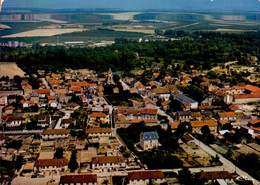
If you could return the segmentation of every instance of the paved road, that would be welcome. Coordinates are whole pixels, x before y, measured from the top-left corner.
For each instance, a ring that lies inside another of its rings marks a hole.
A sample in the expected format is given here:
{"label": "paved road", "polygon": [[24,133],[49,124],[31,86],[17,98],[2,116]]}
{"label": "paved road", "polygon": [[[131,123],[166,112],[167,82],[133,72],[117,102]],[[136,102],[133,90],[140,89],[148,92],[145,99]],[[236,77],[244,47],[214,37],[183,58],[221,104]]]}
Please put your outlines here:
{"label": "paved road", "polygon": [[222,170],[225,170],[233,173],[234,171],[241,176],[245,176],[249,178],[249,179],[253,179],[254,183],[254,184],[259,185],[260,183],[259,181],[258,181],[254,178],[244,171],[243,171],[236,166],[231,162],[225,158],[220,154],[216,152],[212,149],[203,143],[192,136],[193,137],[196,144],[202,149],[207,152],[211,155],[214,156],[218,155],[220,157],[220,161],[223,163],[222,168]]}
{"label": "paved road", "polygon": [[41,79],[43,83],[46,87],[48,89],[50,89],[50,95],[54,96],[55,94],[50,87],[45,78],[41,78]]}

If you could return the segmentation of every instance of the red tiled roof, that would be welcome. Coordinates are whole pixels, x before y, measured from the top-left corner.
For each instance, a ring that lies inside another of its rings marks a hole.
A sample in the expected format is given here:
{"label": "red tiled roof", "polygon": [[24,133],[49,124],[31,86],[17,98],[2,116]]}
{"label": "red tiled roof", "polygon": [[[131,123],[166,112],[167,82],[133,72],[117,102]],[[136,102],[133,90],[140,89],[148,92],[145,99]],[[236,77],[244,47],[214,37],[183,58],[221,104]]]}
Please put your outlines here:
{"label": "red tiled roof", "polygon": [[171,129],[177,129],[177,128],[180,123],[178,120],[174,120],[176,121],[169,123],[171,127]]}
{"label": "red tiled roof", "polygon": [[138,171],[134,172],[129,172],[128,175],[129,180],[133,180],[146,179],[160,179],[164,178],[164,175],[162,171]]}
{"label": "red tiled roof", "polygon": [[235,112],[220,112],[218,113],[219,117],[235,117],[236,116]]}
{"label": "red tiled roof", "polygon": [[56,135],[63,134],[69,134],[69,130],[65,129],[47,129],[43,131],[42,134],[43,135],[55,135],[58,134]]}
{"label": "red tiled roof", "polygon": [[97,182],[97,175],[95,174],[88,174],[84,175],[69,175],[61,176],[60,179],[60,183],[68,183],[66,184],[75,183],[86,183]]}
{"label": "red tiled roof", "polygon": [[245,86],[246,90],[253,92],[260,92],[260,88],[255,86],[249,85],[247,85]]}
{"label": "red tiled roof", "polygon": [[165,101],[162,103],[160,104],[163,106],[168,105],[171,101],[172,100],[169,100]]}
{"label": "red tiled roof", "polygon": [[93,157],[92,160],[92,164],[97,164],[112,163],[121,163],[125,162],[125,160],[123,156],[106,156],[108,157],[103,156],[99,156],[97,157]]}
{"label": "red tiled roof", "polygon": [[256,124],[260,123],[260,118],[255,119],[248,122],[251,124]]}
{"label": "red tiled roof", "polygon": [[255,92],[251,94],[236,95],[233,97],[236,99],[241,99],[256,98],[260,98],[260,92],[256,91],[258,92]]}
{"label": "red tiled roof", "polygon": [[106,116],[106,114],[99,112],[95,112],[89,115],[91,118],[96,117],[101,117],[105,118]]}
{"label": "red tiled roof", "polygon": [[198,180],[205,180],[220,179],[231,179],[233,178],[231,174],[227,171],[212,171],[210,172],[201,172],[197,173],[197,176]]}
{"label": "red tiled roof", "polygon": [[61,78],[61,74],[52,74],[51,77],[54,78]]}
{"label": "red tiled roof", "polygon": [[38,92],[40,94],[50,94],[50,89],[35,89],[37,90],[32,90]]}
{"label": "red tiled roof", "polygon": [[72,82],[71,81],[70,86],[80,86],[82,84],[79,82]]}
{"label": "red tiled roof", "polygon": [[55,100],[57,98],[54,96],[48,96],[48,100]]}
{"label": "red tiled roof", "polygon": [[74,103],[70,103],[66,105],[68,106],[66,107],[75,107],[80,106],[78,104]]}
{"label": "red tiled roof", "polygon": [[124,115],[132,114],[136,115],[145,114],[157,114],[157,109],[151,109],[147,108],[141,109],[125,109],[121,108],[123,109],[117,109],[113,112],[116,114],[126,114]]}
{"label": "red tiled roof", "polygon": [[169,94],[170,92],[170,88],[166,87],[161,87],[163,88],[158,88],[152,89],[152,92],[158,94]]}
{"label": "red tiled roof", "polygon": [[6,109],[4,110],[11,110],[15,108],[12,106],[8,106],[4,108]]}
{"label": "red tiled roof", "polygon": [[209,126],[217,126],[217,121],[215,120],[205,120],[201,121],[190,121],[191,126],[194,127],[202,127],[206,125]]}
{"label": "red tiled roof", "polygon": [[34,166],[34,167],[38,167],[51,166],[64,166],[68,165],[68,160],[66,159],[39,159],[35,161]]}
{"label": "red tiled roof", "polygon": [[92,128],[86,129],[85,133],[105,133],[112,132],[112,129],[110,128],[103,128],[95,127],[97,128]]}

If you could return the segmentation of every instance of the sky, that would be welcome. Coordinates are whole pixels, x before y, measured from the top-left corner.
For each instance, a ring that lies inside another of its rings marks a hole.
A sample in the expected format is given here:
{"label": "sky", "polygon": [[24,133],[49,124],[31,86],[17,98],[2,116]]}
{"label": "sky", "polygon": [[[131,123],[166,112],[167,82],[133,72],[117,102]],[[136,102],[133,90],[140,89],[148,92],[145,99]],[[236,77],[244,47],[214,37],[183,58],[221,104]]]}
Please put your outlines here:
{"label": "sky", "polygon": [[50,8],[54,9],[71,8],[109,8],[125,10],[129,10],[134,11],[132,10],[151,9],[161,9],[184,10],[256,10],[260,11],[260,0],[5,0],[3,4],[2,3],[3,8]]}

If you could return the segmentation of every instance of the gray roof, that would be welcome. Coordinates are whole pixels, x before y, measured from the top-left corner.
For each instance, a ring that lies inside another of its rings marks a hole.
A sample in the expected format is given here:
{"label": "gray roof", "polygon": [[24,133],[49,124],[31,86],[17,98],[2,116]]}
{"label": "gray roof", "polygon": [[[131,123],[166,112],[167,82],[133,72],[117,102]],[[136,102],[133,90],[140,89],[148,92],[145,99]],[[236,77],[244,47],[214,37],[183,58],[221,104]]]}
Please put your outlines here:
{"label": "gray roof", "polygon": [[149,132],[143,132],[143,136],[142,136],[144,140],[154,140],[159,139],[159,136],[157,132],[156,131],[153,131]]}
{"label": "gray roof", "polygon": [[179,111],[177,112],[179,116],[191,116],[191,112],[189,111]]}
{"label": "gray roof", "polygon": [[179,101],[183,104],[190,103],[188,104],[193,103],[199,103],[194,100],[182,94],[176,94],[174,97],[175,99]]}

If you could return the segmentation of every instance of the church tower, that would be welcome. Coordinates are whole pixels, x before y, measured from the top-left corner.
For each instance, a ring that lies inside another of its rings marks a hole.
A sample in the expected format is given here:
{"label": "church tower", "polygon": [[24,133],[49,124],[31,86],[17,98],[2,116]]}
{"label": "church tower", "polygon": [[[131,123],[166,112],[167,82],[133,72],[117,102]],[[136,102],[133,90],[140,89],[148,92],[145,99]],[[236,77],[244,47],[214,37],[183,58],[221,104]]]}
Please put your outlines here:
{"label": "church tower", "polygon": [[115,82],[113,80],[113,74],[111,68],[109,68],[108,74],[107,78],[106,83],[109,84],[115,85]]}

